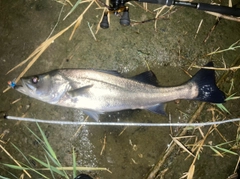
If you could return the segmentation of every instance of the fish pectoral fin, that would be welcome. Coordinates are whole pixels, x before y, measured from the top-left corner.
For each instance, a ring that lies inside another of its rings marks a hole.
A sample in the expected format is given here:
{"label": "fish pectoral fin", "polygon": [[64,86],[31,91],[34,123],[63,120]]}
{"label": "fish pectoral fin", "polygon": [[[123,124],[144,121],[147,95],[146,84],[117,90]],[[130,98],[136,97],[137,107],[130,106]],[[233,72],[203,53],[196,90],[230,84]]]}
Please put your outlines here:
{"label": "fish pectoral fin", "polygon": [[152,112],[164,115],[166,115],[165,108],[165,104],[163,103],[159,103],[159,104],[146,108],[148,110]]}
{"label": "fish pectoral fin", "polygon": [[155,86],[159,87],[159,84],[155,74],[151,71],[147,71],[145,72],[144,72],[133,77],[131,79],[136,81],[144,83]]}
{"label": "fish pectoral fin", "polygon": [[68,94],[72,97],[75,97],[83,95],[86,95],[89,91],[89,89],[94,85],[89,85],[79,88],[69,91],[68,90]]}
{"label": "fish pectoral fin", "polygon": [[99,115],[103,113],[100,113],[96,111],[85,109],[81,110],[87,115],[92,118],[97,122],[99,122]]}

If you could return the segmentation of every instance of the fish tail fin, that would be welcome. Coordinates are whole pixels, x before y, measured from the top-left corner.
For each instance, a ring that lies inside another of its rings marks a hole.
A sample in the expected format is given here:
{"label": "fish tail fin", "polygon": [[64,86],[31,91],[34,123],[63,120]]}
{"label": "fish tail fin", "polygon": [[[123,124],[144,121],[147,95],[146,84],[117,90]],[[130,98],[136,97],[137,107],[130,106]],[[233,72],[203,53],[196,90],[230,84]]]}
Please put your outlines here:
{"label": "fish tail fin", "polygon": [[[217,87],[215,78],[215,74],[214,70],[208,69],[201,69],[196,73],[190,81],[196,83],[198,87],[199,91],[199,93],[197,97],[194,99],[196,100],[208,102],[217,103],[221,103],[225,102],[225,94]],[[204,66],[208,67],[213,67],[213,62],[210,62],[206,65]]]}

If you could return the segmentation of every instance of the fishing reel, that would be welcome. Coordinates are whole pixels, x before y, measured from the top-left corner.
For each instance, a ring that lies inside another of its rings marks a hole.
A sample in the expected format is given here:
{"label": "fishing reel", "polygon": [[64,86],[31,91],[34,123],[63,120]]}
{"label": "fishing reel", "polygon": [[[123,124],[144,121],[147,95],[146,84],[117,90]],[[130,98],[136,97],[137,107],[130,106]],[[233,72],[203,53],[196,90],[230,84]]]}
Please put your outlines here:
{"label": "fishing reel", "polygon": [[120,24],[124,26],[128,26],[130,25],[129,10],[127,6],[125,6],[125,3],[129,2],[126,0],[110,0],[110,6],[108,6],[104,5],[108,8],[108,11],[104,13],[102,20],[100,24],[100,27],[104,29],[109,28],[108,15],[110,13],[112,13],[118,16],[120,16]]}
{"label": "fishing reel", "polygon": [[108,6],[104,3],[99,0],[104,6],[108,8],[108,11],[104,13],[104,15],[100,24],[101,28],[105,29],[109,28],[108,15],[110,13],[112,13],[118,16],[120,16],[120,24],[124,26],[130,26],[129,9],[125,4],[130,1],[143,2],[148,3],[165,5],[169,6],[174,5],[183,6],[193,8],[200,10],[214,12],[222,14],[227,15],[238,17],[240,17],[240,9],[235,7],[230,7],[226,6],[216,5],[204,3],[197,3],[185,1],[171,0],[110,0],[110,5]]}

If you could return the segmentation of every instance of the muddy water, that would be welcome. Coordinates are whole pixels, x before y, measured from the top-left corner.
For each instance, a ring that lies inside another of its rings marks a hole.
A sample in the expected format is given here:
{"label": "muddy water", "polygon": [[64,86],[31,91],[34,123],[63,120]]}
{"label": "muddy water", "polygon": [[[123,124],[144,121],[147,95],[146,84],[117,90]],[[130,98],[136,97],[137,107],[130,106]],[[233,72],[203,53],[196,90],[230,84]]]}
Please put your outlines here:
{"label": "muddy water", "polygon": [[[206,56],[206,54],[218,48],[224,49],[228,47],[239,39],[240,23],[221,19],[217,26],[210,36],[206,43],[203,42],[216,21],[215,17],[193,9],[181,8],[176,8],[170,16],[157,21],[156,31],[154,27],[154,22],[150,22],[128,27],[119,26],[119,17],[111,15],[111,21],[110,28],[106,30],[101,30],[96,34],[97,42],[93,38],[89,29],[88,23],[93,27],[94,33],[100,19],[102,11],[94,4],[84,16],[82,23],[75,33],[73,39],[69,41],[70,31],[68,31],[59,38],[47,49],[25,75],[31,75],[59,68],[84,68],[113,69],[130,76],[145,71],[149,68],[155,73],[163,86],[177,85],[189,79],[185,72],[191,63],[202,65],[212,59],[217,67],[222,67],[223,59],[228,67],[233,63],[239,54],[239,50],[227,52],[212,56]],[[64,126],[44,124],[40,124],[54,150],[63,166],[72,166],[72,151],[74,147],[78,166],[103,167],[108,168],[112,173],[104,171],[78,171],[90,174],[93,178],[110,179],[130,178],[135,179],[146,178],[151,169],[159,160],[160,156],[164,154],[172,140],[169,134],[176,136],[182,128],[136,127],[105,127],[85,126],[78,130],[80,126]],[[9,1],[0,1],[1,14],[0,19],[0,39],[1,43],[0,54],[0,72],[1,92],[7,87],[7,81],[15,79],[22,71],[26,64],[6,75],[7,71],[24,60],[47,38],[57,22],[62,5],[54,1],[41,0]],[[0,93],[0,111],[2,116],[6,113],[13,116],[23,116],[42,119],[78,121],[87,118],[78,110],[49,105],[22,95],[12,89],[4,93]],[[0,140],[2,146],[16,159],[21,162],[26,162],[11,144],[15,144],[30,160],[34,168],[42,167],[37,163],[30,159],[29,154],[45,160],[44,153],[39,143],[27,129],[27,127],[40,136],[40,133],[35,123],[30,123],[11,121],[0,119],[0,133],[6,134]],[[231,154],[225,154],[224,157],[214,156],[214,152],[208,147],[204,147],[196,164],[194,178],[204,179],[213,178],[224,179],[233,173],[238,157]],[[189,168],[193,160],[192,157],[185,159],[189,155],[179,147],[175,147],[169,158],[163,164],[158,173],[167,169],[162,178],[179,179]],[[169,118],[145,111],[135,110],[137,111],[125,111],[102,115],[100,120],[107,122],[111,121],[130,122],[168,122]],[[187,122],[194,113],[201,103],[193,101],[180,101],[180,103],[170,102],[167,106],[167,113],[171,115],[172,122]],[[217,127],[220,133],[213,131],[207,138],[204,144],[210,144],[215,145],[236,139],[237,125],[232,123]],[[239,95],[239,71],[228,73],[219,86],[226,93]],[[53,34],[55,34],[73,22],[86,7],[88,3],[80,5],[65,21],[61,21],[70,9],[69,5],[64,7],[61,18]],[[239,100],[228,101],[225,105],[231,114],[221,113],[215,110],[214,117],[218,120],[239,117]],[[135,4],[129,8],[132,22],[150,19],[155,16],[151,13],[145,11]],[[213,105],[207,103],[196,121],[212,121],[212,113],[210,109],[217,108]],[[4,167],[0,164],[1,175],[10,178],[15,178],[10,173],[19,178],[22,172]],[[13,164],[13,160],[1,150],[0,163],[9,163]],[[197,141],[203,138],[197,130],[189,130],[187,134],[197,136]],[[198,34],[194,39],[199,23],[203,18],[203,23]],[[149,10],[157,9],[158,5],[150,5]],[[225,72],[217,72],[217,79],[222,76]],[[208,130],[208,126],[201,129],[205,135]],[[190,68],[189,73],[193,74],[198,70]],[[22,98],[16,104],[10,104],[18,98]],[[187,145],[195,142],[182,140]],[[230,149],[233,143],[223,147]],[[42,178],[32,173],[33,178]],[[71,179],[72,172],[68,172]],[[45,172],[50,178],[50,173]],[[234,65],[239,65],[239,61]]]}

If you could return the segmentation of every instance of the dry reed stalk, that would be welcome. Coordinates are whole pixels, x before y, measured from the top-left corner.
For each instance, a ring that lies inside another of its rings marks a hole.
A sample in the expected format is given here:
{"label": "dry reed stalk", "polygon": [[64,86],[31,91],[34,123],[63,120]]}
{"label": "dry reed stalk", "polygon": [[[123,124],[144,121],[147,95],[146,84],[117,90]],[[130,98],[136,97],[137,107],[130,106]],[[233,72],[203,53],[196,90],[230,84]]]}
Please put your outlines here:
{"label": "dry reed stalk", "polygon": [[67,3],[72,7],[73,7],[73,4],[69,1],[71,0],[66,0]]}
{"label": "dry reed stalk", "polygon": [[[22,167],[20,163],[16,160],[15,160],[11,154],[0,144],[0,148],[14,161],[19,167]],[[22,171],[30,178],[32,178],[30,174],[25,170]]]}
{"label": "dry reed stalk", "polygon": [[240,22],[240,18],[238,17],[234,17],[220,14],[220,13],[211,12],[207,11],[204,11],[207,13],[211,15],[215,16],[219,18],[230,20]]}
{"label": "dry reed stalk", "polygon": [[122,135],[123,133],[128,127],[126,127],[128,126],[124,127],[124,129],[120,132],[118,136]]}
{"label": "dry reed stalk", "polygon": [[157,28],[157,20],[159,17],[161,13],[162,13],[165,8],[169,8],[167,12],[162,15],[163,16],[169,12],[172,8],[172,6],[168,7],[170,6],[164,5],[162,7],[154,10],[154,11],[158,11],[157,12],[155,16],[155,20],[156,18],[154,26],[155,28],[155,32]]}
{"label": "dry reed stalk", "polygon": [[193,153],[190,151],[178,140],[177,139],[176,137],[172,137],[170,134],[170,136],[175,143],[181,148],[185,151],[190,155],[194,157],[195,157]]}
{"label": "dry reed stalk", "polygon": [[100,155],[102,155],[104,150],[105,150],[106,146],[106,133],[104,136],[102,149],[101,150]]}
{"label": "dry reed stalk", "polygon": [[93,3],[94,2],[96,1],[94,0],[91,1],[91,2],[83,12],[78,18],[75,22],[76,22],[73,30],[71,35],[70,36],[69,40],[71,40],[76,30],[81,23],[81,22],[83,18],[83,16],[91,6]]}
{"label": "dry reed stalk", "polygon": [[190,167],[188,172],[189,174],[187,178],[188,179],[192,179],[193,177],[194,171],[192,170],[192,166],[195,166],[196,161],[198,158],[199,154],[201,151],[203,147],[204,143],[209,135],[215,130],[215,126],[210,126],[207,133],[206,134],[202,140],[200,140],[200,144],[198,145],[198,149],[195,155],[196,156],[193,161]]}
{"label": "dry reed stalk", "polygon": [[10,103],[10,104],[14,104],[21,100],[21,98],[19,98],[17,99]]}
{"label": "dry reed stalk", "polygon": [[[72,137],[73,138],[75,138],[78,134],[82,128],[83,126],[84,125],[80,125],[80,126]],[[85,122],[88,120],[89,116],[87,116],[84,121]]]}
{"label": "dry reed stalk", "polygon": [[197,36],[203,22],[203,20],[202,18],[200,22],[197,30],[194,38],[196,39]]}
{"label": "dry reed stalk", "polygon": [[92,36],[93,36],[94,40],[97,41],[95,34],[94,34],[92,29],[93,25],[92,27],[88,21],[88,26]]}
{"label": "dry reed stalk", "polygon": [[223,71],[235,71],[239,69],[240,69],[240,65],[232,67],[227,68],[227,67],[222,68],[210,67],[203,67],[195,65],[192,66],[192,67],[200,69],[209,69]]}
{"label": "dry reed stalk", "polygon": [[[147,177],[146,179],[154,179],[161,167],[164,163],[166,159],[170,156],[174,149],[176,145],[176,143],[173,143],[169,148],[167,152],[166,153],[161,155],[160,158],[160,159],[150,172]],[[193,123],[200,114],[204,107],[206,103],[204,101],[199,107],[195,113],[194,113],[192,117],[189,121],[189,123]],[[182,130],[182,131],[179,135],[179,136],[183,136],[186,135],[187,131],[188,130]]]}
{"label": "dry reed stalk", "polygon": [[147,3],[143,3],[143,7],[146,12],[148,11],[148,4]]}
{"label": "dry reed stalk", "polygon": [[[11,72],[17,68],[21,66],[31,59],[32,58],[33,58],[29,63],[25,69],[22,72],[16,79],[15,82],[18,82],[19,80],[30,68],[37,60],[40,56],[50,45],[51,44],[60,36],[64,33],[70,28],[74,25],[75,25],[72,33],[69,40],[71,40],[72,37],[76,29],[80,24],[83,17],[83,16],[91,6],[93,4],[94,0],[92,0],[92,1],[80,16],[73,22],[67,27],[52,37],[46,40],[38,47],[32,53],[28,58],[13,68],[7,72],[7,74]],[[10,87],[8,87],[2,92],[4,93],[10,89]]]}
{"label": "dry reed stalk", "polygon": [[[203,147],[203,145],[208,135],[209,136],[213,131],[217,131],[217,132],[224,141],[226,141],[225,137],[219,132],[216,125],[212,125],[209,129],[205,137],[201,129],[199,128],[201,135],[204,136],[202,140],[199,141],[194,144],[195,146],[192,151],[195,151],[197,147],[197,151],[195,155],[196,156],[193,161],[187,173],[182,177],[180,178],[184,178],[187,177],[187,179],[192,179],[194,174],[195,167],[195,163],[199,154]],[[218,82],[217,84],[219,85],[219,84],[224,78],[228,72],[226,72],[221,78]],[[215,113],[212,109],[212,120],[215,121]],[[238,62],[239,58],[239,55],[232,64],[234,65]],[[218,155],[222,157],[224,156],[219,152],[218,151]]]}
{"label": "dry reed stalk", "polygon": [[[176,143],[172,143],[174,144],[170,146],[166,153],[162,154],[161,155],[159,160],[156,164],[151,170],[147,176],[146,179],[155,179],[155,177],[166,160],[171,154],[173,151],[176,145]],[[193,123],[200,114],[202,111],[206,103],[204,101],[199,107],[195,113],[193,115],[189,121],[189,123]],[[226,73],[224,73],[218,81],[217,85],[218,85],[225,79],[229,72],[230,71],[226,71]],[[238,55],[234,61],[231,66],[235,66],[238,62],[240,59],[240,55]],[[182,136],[186,135],[187,132],[188,131],[183,129],[181,133],[177,136]],[[192,174],[192,170],[193,172],[195,168],[195,165],[191,165],[189,170]],[[196,157],[199,150],[200,153],[200,147],[198,147],[198,152],[197,150]],[[203,146],[200,144],[202,143],[200,140],[199,145]],[[202,136],[204,136],[203,134],[202,132]],[[201,130],[200,127],[199,130]]]}
{"label": "dry reed stalk", "polygon": [[219,23],[220,19],[221,18],[217,18],[215,23],[211,29],[210,30],[208,34],[207,35],[207,36],[203,42],[206,43],[209,38]]}

